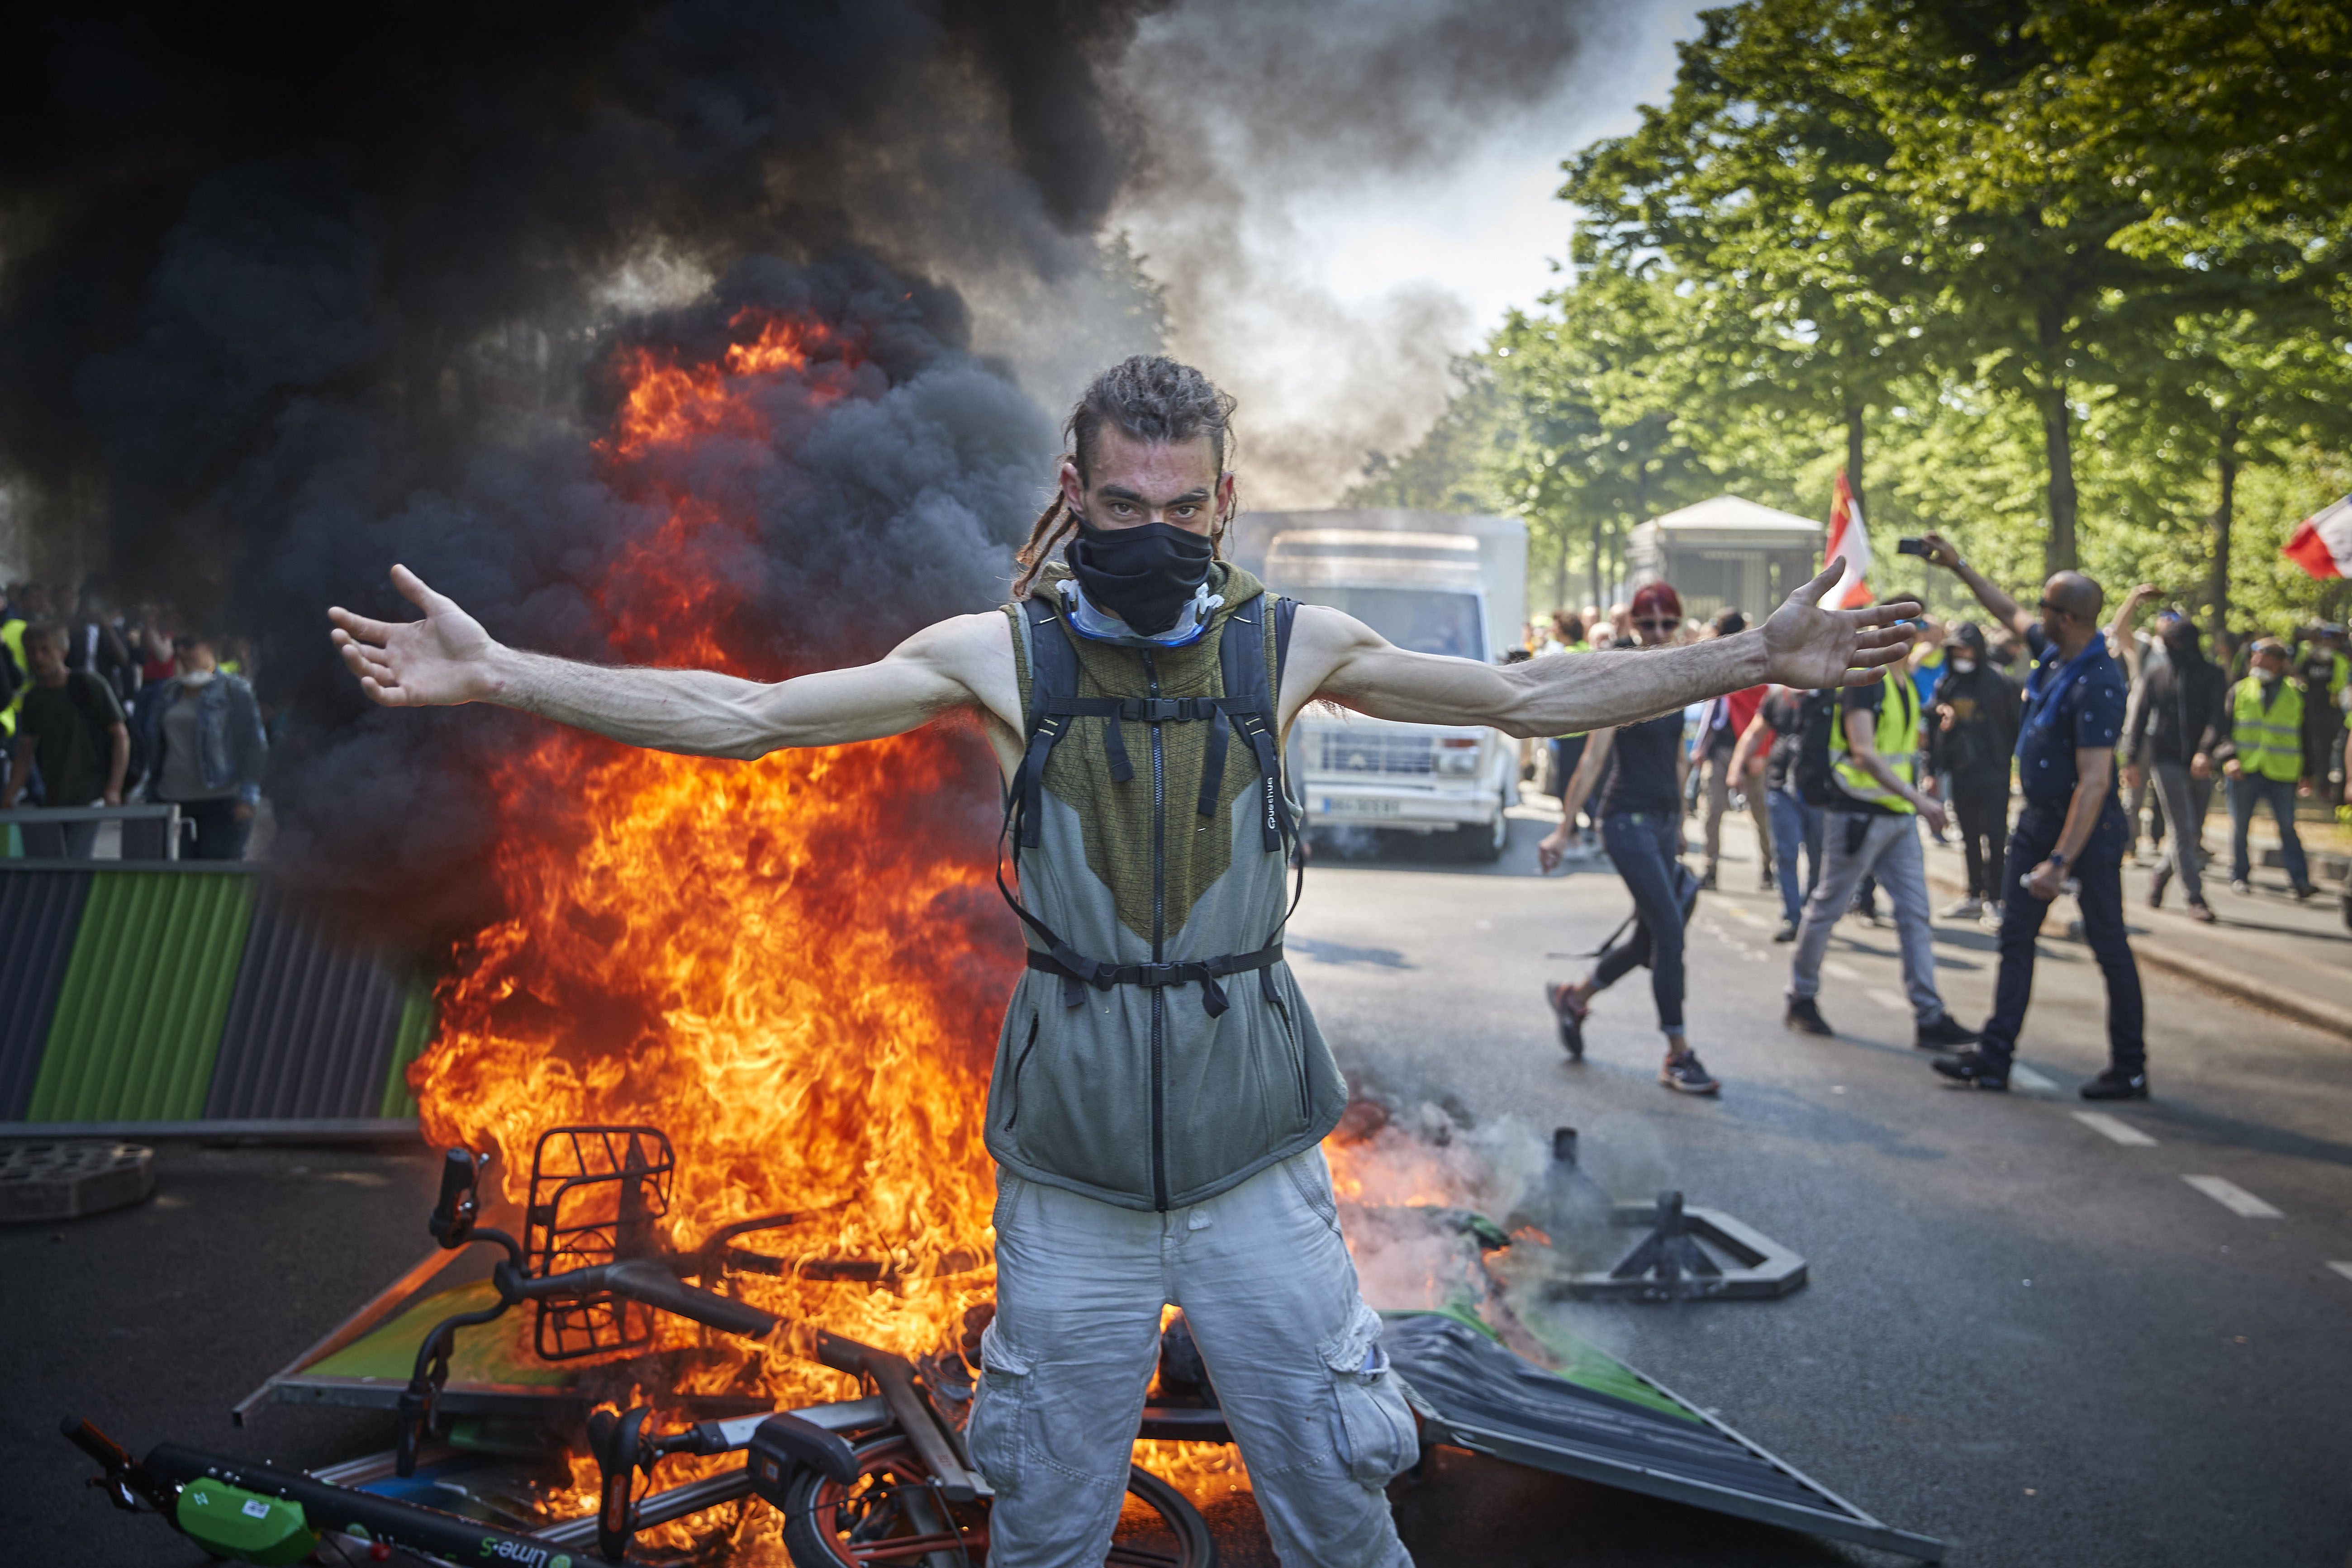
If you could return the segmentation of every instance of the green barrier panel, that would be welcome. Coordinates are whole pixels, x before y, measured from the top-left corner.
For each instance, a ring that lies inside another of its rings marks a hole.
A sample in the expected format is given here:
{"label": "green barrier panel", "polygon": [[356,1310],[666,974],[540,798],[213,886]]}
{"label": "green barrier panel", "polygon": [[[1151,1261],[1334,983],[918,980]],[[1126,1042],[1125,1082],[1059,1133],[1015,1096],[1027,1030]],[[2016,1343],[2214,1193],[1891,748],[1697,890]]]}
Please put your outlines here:
{"label": "green barrier panel", "polygon": [[252,911],[249,877],[182,872],[109,872],[93,879],[26,1117],[33,1122],[193,1121],[202,1116]]}
{"label": "green barrier panel", "polygon": [[379,1116],[385,1119],[415,1117],[418,1113],[418,1106],[405,1077],[405,1069],[430,1043],[436,1019],[432,994],[419,987],[410,992],[400,1019],[395,1042],[383,1087]]}

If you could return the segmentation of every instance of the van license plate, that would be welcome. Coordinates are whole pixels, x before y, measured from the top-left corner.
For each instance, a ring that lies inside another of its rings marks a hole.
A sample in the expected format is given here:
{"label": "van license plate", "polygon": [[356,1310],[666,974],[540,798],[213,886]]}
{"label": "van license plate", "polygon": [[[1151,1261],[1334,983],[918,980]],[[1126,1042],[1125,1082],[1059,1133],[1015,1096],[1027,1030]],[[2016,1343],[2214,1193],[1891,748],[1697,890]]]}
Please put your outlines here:
{"label": "van license plate", "polygon": [[1394,817],[1402,815],[1402,802],[1391,799],[1338,796],[1321,797],[1318,815],[1339,817]]}

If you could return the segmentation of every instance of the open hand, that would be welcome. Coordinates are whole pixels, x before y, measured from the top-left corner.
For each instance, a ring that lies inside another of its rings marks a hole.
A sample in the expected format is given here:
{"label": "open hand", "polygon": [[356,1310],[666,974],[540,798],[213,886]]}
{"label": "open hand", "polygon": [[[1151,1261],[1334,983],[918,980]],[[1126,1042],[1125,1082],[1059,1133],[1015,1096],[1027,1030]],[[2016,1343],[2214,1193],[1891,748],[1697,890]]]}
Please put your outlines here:
{"label": "open hand", "polygon": [[457,704],[487,698],[495,689],[490,663],[499,648],[478,622],[453,601],[433,590],[404,566],[394,564],[390,577],[401,594],[425,612],[421,621],[393,623],[369,619],[338,606],[330,609],[333,641],[367,695],[378,704],[395,707]]}
{"label": "open hand", "polygon": [[1763,626],[1769,681],[1801,689],[1870,684],[1881,679],[1885,667],[1904,661],[1915,637],[1912,628],[1903,623],[1921,610],[1916,601],[1896,600],[1851,610],[1825,610],[1819,602],[1843,570],[1839,563],[1793,592]]}

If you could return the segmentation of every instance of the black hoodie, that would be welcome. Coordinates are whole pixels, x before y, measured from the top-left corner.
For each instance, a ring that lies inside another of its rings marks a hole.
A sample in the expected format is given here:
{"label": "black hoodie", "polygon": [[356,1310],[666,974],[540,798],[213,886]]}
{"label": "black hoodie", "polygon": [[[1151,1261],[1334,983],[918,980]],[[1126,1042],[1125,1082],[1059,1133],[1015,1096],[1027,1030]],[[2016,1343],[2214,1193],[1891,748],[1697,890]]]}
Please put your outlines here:
{"label": "black hoodie", "polygon": [[2168,647],[2166,662],[2150,669],[2143,680],[2126,734],[2124,754],[2133,764],[2148,765],[2159,763],[2188,764],[2198,752],[2210,752],[2228,732],[2225,673],[2192,644]]}

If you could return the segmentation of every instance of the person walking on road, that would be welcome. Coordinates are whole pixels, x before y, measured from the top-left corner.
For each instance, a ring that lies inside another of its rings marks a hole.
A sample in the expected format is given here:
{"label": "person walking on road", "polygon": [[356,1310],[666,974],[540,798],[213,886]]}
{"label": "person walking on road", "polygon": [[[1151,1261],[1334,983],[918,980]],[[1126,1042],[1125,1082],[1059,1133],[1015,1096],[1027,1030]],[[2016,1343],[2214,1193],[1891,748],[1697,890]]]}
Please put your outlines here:
{"label": "person walking on road", "polygon": [[2213,752],[2223,766],[2231,820],[2231,891],[2242,895],[2251,893],[2250,826],[2256,807],[2267,805],[2277,824],[2292,896],[2302,901],[2315,892],[2294,818],[2297,787],[2304,768],[2303,709],[2311,697],[2287,672],[2288,653],[2278,638],[2263,637],[2250,645],[2251,671],[2229,693],[2230,734]]}
{"label": "person walking on road", "polygon": [[1963,848],[1967,882],[1966,895],[1939,912],[1946,919],[1998,918],[2001,897],[2000,883],[2005,845],[2020,698],[2018,688],[1990,661],[1982,628],[1968,622],[1952,630],[1945,642],[1946,671],[1936,690],[1927,741],[1931,770],[1950,781],[1949,805]]}
{"label": "person walking on road", "polygon": [[2151,778],[2169,827],[2168,857],[2158,864],[2150,884],[2149,907],[2161,908],[2170,881],[2179,878],[2191,918],[2209,923],[2217,918],[2203,896],[2201,832],[2212,789],[2213,753],[2229,730],[2222,672],[2204,657],[2195,623],[2178,610],[2166,610],[2157,617],[2157,637],[2166,657],[2151,661],[2132,709],[2124,753],[2128,758],[2126,784]]}
{"label": "person walking on road", "polygon": [[[1384,1484],[1418,1458],[1413,1415],[1379,1346],[1380,1318],[1361,1300],[1320,1145],[1346,1110],[1347,1086],[1280,946],[1297,817],[1280,781],[1281,740],[1307,702],[1333,700],[1376,718],[1488,725],[1520,738],[1623,725],[1763,680],[1822,687],[1874,679],[1901,651],[1885,629],[1906,606],[1823,611],[1831,573],[1801,587],[1759,633],[1649,655],[1598,653],[1500,665],[1402,650],[1337,608],[1282,603],[1216,552],[1234,518],[1235,477],[1224,468],[1232,402],[1194,368],[1140,355],[1096,377],[1069,418],[1056,499],[1032,525],[1010,604],[931,624],[876,661],[765,684],[706,670],[593,666],[512,649],[403,566],[393,580],[425,618],[394,623],[331,608],[334,641],[368,697],[391,708],[494,701],[645,747],[736,760],[901,734],[956,715],[978,728],[999,764],[1026,947],[991,1073],[984,1143],[997,1164],[997,1314],[982,1337],[985,1373],[963,1433],[971,1460],[992,1487],[991,1568],[1102,1562],[1118,1521],[1164,1303],[1181,1303],[1245,1459],[1277,1554],[1292,1568],[1403,1568]],[[877,555],[876,574],[921,569]]]}
{"label": "person walking on road", "polygon": [[[1576,1059],[1582,1059],[1582,1026],[1594,996],[1639,966],[1650,968],[1654,997],[1666,1047],[1659,1081],[1680,1093],[1714,1094],[1720,1089],[1688,1043],[1685,1016],[1685,926],[1697,893],[1697,881],[1682,864],[1682,789],[1687,760],[1682,743],[1683,714],[1675,710],[1640,722],[1592,732],[1564,798],[1562,824],[1538,844],[1539,866],[1549,875],[1567,854],[1577,809],[1597,791],[1602,847],[1634,900],[1632,936],[1607,948],[1587,978],[1546,987],[1564,1046]],[[1641,647],[1656,648],[1672,645],[1682,624],[1681,602],[1672,586],[1655,582],[1638,590],[1632,604],[1632,625]]]}
{"label": "person walking on road", "polygon": [[[1757,748],[1765,747],[1764,781],[1774,849],[1772,864],[1785,916],[1773,939],[1776,943],[1796,940],[1804,903],[1818,884],[1822,872],[1823,816],[1822,808],[1803,799],[1793,772],[1802,743],[1803,703],[1814,694],[1771,688],[1742,736],[1733,757],[1733,776],[1748,777]],[[1796,864],[1801,850],[1806,868],[1801,879]]]}
{"label": "person walking on road", "polygon": [[[1772,891],[1773,834],[1760,779],[1733,765],[1734,752],[1754,718],[1767,689],[1759,687],[1717,698],[1707,705],[1694,743],[1694,759],[1703,769],[1703,839],[1706,859],[1700,886],[1712,891],[1717,885],[1721,854],[1722,823],[1735,792],[1740,792],[1755,826],[1759,856],[1758,890]],[[1710,624],[1710,636],[1729,636],[1745,629],[1747,617],[1736,609],[1720,612]]]}
{"label": "person walking on road", "polygon": [[1935,1069],[1948,1079],[1983,1089],[2004,1090],[2032,989],[2036,940],[2053,901],[2072,876],[2086,939],[2102,970],[2107,994],[2110,1067],[2078,1090],[2089,1100],[2147,1097],[2143,992],[2124,925],[2121,873],[2128,839],[2114,756],[2126,718],[2128,686],[2097,625],[2104,595],[2097,584],[2079,573],[2063,572],[2047,580],[2037,612],[2025,610],[1967,563],[1946,539],[1928,533],[1929,561],[1955,572],[1990,615],[2017,632],[2038,660],[2025,691],[2016,761],[2024,805],[2008,840],[1995,1005],[1975,1049],[1936,1059]]}
{"label": "person walking on road", "polygon": [[1784,1024],[1794,1031],[1823,1037],[1835,1033],[1817,1005],[1822,967],[1833,928],[1865,875],[1886,892],[1893,910],[1906,990],[1915,1016],[1915,1045],[1937,1049],[1969,1044],[1977,1036],[1951,1017],[1938,993],[1919,822],[1941,829],[1948,816],[1944,806],[1916,785],[1912,777],[1921,742],[1921,704],[1915,684],[1892,678],[1879,686],[1846,692],[1829,738],[1832,789],[1823,819],[1824,869],[1803,910],[1795,944]]}

